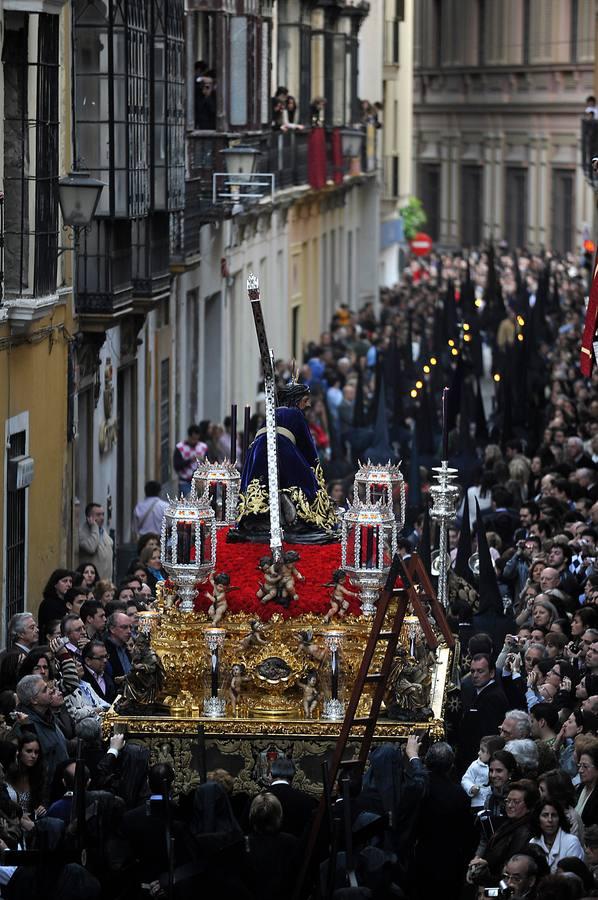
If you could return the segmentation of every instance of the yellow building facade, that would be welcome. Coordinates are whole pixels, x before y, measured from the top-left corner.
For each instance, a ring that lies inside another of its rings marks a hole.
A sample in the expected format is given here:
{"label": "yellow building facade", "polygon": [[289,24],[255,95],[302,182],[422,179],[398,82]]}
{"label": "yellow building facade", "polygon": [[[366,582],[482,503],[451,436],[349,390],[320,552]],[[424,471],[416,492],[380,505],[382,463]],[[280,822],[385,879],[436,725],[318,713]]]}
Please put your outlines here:
{"label": "yellow building facade", "polygon": [[[71,544],[72,476],[70,444],[67,440],[68,424],[67,386],[69,377],[69,347],[72,331],[72,320],[69,314],[69,304],[56,305],[51,315],[40,320],[24,335],[15,335],[8,324],[0,327],[0,425],[5,439],[4,489],[0,498],[0,561],[5,617],[20,605],[34,612],[38,607],[45,582],[53,569],[71,562],[68,555]],[[15,490],[11,482],[11,459],[17,456],[30,457],[34,462],[30,486]]]}
{"label": "yellow building facade", "polygon": [[1,20],[4,48],[0,79],[0,172],[2,179],[3,280],[0,301],[0,432],[5,440],[0,499],[0,558],[2,615],[0,641],[6,638],[6,625],[12,613],[25,609],[36,612],[46,580],[55,568],[72,565],[72,439],[74,435],[73,399],[76,374],[73,346],[72,288],[65,285],[65,271],[71,270],[67,253],[62,255],[56,182],[70,160],[70,111],[68,7],[57,1],[30,3],[24,1],[17,10],[14,3],[4,7]]}

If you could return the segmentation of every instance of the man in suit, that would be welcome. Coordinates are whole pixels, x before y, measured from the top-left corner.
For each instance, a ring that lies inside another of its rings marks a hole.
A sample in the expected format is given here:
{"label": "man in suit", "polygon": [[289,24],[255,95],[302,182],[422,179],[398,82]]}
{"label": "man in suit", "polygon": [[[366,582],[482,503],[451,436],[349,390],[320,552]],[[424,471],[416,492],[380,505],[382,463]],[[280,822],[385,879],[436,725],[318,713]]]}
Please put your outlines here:
{"label": "man in suit", "polygon": [[123,818],[123,831],[130,844],[138,863],[141,879],[145,882],[152,882],[158,879],[162,873],[168,871],[169,865],[167,849],[166,829],[167,823],[165,802],[169,803],[171,821],[175,809],[170,799],[169,794],[174,778],[174,771],[170,765],[163,763],[152,765],[148,772],[148,780],[151,796],[145,803],[126,812]]}
{"label": "man in suit", "polygon": [[458,767],[461,774],[477,755],[481,738],[486,735],[497,734],[508,709],[508,701],[502,688],[496,680],[495,668],[488,654],[476,654],[472,659],[470,667],[471,687],[462,697],[463,711],[459,734]]}
{"label": "man in suit", "polygon": [[12,616],[8,624],[8,633],[10,646],[0,652],[0,664],[7,655],[15,653],[25,657],[38,642],[39,634],[39,630],[35,620],[32,614],[28,612],[20,612]]}
{"label": "man in suit", "polygon": [[88,682],[102,699],[111,704],[117,696],[117,690],[113,679],[106,669],[108,658],[108,652],[104,643],[97,640],[90,640],[82,652],[83,675],[82,680]]}
{"label": "man in suit", "polygon": [[317,805],[317,801],[304,792],[293,787],[291,783],[295,773],[295,766],[291,760],[283,757],[274,760],[271,767],[272,781],[269,790],[280,801],[283,811],[282,831],[300,837],[305,834],[310,824]]}
{"label": "man in suit", "polygon": [[131,635],[132,625],[129,617],[125,612],[117,611],[110,615],[107,621],[107,635],[104,642],[108,653],[111,674],[114,679],[127,675],[131,668],[131,657],[127,645]]}
{"label": "man in suit", "polygon": [[17,673],[19,665],[38,642],[39,630],[36,622],[31,613],[21,612],[12,616],[8,624],[8,630],[9,646],[0,652],[0,691],[9,690],[14,691],[16,687]]}

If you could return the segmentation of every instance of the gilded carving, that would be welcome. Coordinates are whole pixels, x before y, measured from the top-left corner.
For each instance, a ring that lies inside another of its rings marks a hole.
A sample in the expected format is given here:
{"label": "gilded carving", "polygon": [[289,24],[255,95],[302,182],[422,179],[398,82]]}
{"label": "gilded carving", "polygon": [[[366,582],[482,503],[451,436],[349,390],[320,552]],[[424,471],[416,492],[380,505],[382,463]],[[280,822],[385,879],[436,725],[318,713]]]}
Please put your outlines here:
{"label": "gilded carving", "polygon": [[[319,463],[314,471],[318,485],[318,490],[314,499],[311,503],[301,488],[296,487],[282,489],[282,493],[286,494],[295,506],[300,517],[310,524],[323,529],[332,529],[337,523],[337,516],[326,490],[326,484],[321,466]],[[241,519],[248,515],[268,514],[269,510],[269,496],[267,487],[256,478],[249,483],[245,491],[240,493],[239,497],[238,518]]]}
{"label": "gilded carving", "polygon": [[[273,752],[289,753],[298,766],[296,785],[316,795],[322,791],[318,781],[321,762],[329,754],[339,735],[342,723],[306,717],[303,704],[306,673],[317,670],[318,688],[322,700],[330,693],[330,655],[326,648],[326,635],[331,629],[320,616],[309,614],[286,620],[277,611],[267,623],[258,623],[253,613],[228,613],[222,624],[226,636],[220,652],[221,695],[228,703],[225,718],[216,720],[200,718],[204,698],[209,691],[210,663],[204,632],[211,624],[206,612],[183,613],[174,606],[166,584],[160,592],[155,615],[147,617],[144,627],[151,635],[151,645],[161,659],[165,674],[164,701],[171,715],[139,715],[139,709],[118,715],[111,709],[103,719],[104,735],[108,736],[116,722],[126,727],[129,735],[149,745],[151,761],[169,761],[176,771],[175,793],[190,793],[199,782],[197,759],[198,725],[203,728],[208,759],[229,758],[236,789],[253,794],[265,786],[263,769]],[[404,687],[410,699],[423,691],[411,686],[416,683],[425,686],[425,701],[432,711],[424,726],[434,740],[444,737],[442,717],[453,667],[451,654],[442,641],[435,660],[427,655],[428,672],[407,686],[399,680],[406,673],[396,668],[395,699]],[[365,618],[348,615],[343,619],[342,638],[339,650],[340,694],[346,703],[360,664],[371,625]],[[405,741],[415,726],[420,729],[423,723],[414,716],[397,721],[386,718],[384,708],[375,731],[375,741]],[[228,691],[232,665],[242,665],[246,681],[233,711]],[[413,653],[413,629],[407,621],[401,635],[397,660]],[[374,686],[366,684],[356,715],[368,715]],[[374,656],[372,671],[379,670],[386,645],[381,642]],[[352,734],[352,746],[357,748],[365,726],[356,726]],[[390,627],[396,601],[391,602],[385,627]],[[321,702],[311,715],[320,715]],[[407,699],[399,705],[409,708]]]}

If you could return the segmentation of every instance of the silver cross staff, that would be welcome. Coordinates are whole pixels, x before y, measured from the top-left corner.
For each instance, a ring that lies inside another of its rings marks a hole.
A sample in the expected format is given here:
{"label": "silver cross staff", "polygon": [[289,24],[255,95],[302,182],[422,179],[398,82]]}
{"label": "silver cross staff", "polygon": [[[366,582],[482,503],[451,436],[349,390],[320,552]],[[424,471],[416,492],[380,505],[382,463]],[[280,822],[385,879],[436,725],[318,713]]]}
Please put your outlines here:
{"label": "silver cross staff", "polygon": [[251,272],[247,279],[247,292],[251,303],[264,377],[268,484],[270,515],[270,546],[274,563],[282,559],[282,532],[280,518],[279,483],[276,420],[276,407],[277,403],[273,353],[268,344],[261,304],[258,278]]}

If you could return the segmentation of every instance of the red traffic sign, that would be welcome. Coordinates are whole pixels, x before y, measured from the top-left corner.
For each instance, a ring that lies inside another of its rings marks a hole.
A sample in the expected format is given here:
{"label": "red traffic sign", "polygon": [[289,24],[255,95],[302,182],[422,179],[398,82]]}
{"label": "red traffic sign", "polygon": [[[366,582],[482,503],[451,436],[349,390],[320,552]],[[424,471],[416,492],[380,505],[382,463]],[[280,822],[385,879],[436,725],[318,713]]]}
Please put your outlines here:
{"label": "red traffic sign", "polygon": [[411,249],[414,255],[419,256],[423,256],[427,255],[431,252],[433,245],[432,237],[422,232],[418,232],[410,242]]}

